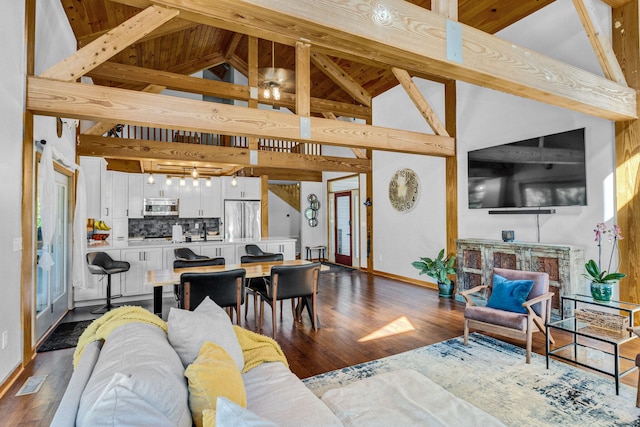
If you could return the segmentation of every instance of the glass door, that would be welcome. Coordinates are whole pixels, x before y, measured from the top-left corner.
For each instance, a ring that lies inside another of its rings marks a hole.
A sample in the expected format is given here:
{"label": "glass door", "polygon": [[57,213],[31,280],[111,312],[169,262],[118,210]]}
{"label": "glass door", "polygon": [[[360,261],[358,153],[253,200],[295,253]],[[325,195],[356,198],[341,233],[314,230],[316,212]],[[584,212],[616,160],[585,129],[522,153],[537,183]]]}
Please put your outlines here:
{"label": "glass door", "polygon": [[[55,192],[57,200],[56,227],[52,245],[52,257],[55,263],[47,272],[37,265],[36,286],[36,340],[41,338],[44,333],[64,314],[67,306],[67,286],[69,279],[70,250],[71,252],[70,238],[69,177],[56,170],[55,175]],[[40,225],[41,221],[40,203],[38,199],[37,220],[37,245],[38,251],[37,262],[41,254],[43,242]]]}

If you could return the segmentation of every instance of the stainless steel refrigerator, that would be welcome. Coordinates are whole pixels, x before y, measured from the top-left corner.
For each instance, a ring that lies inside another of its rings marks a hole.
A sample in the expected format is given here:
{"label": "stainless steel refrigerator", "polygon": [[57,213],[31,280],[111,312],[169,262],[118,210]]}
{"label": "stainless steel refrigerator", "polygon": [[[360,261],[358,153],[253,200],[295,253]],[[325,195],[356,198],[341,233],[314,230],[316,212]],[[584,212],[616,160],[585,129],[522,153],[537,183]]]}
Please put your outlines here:
{"label": "stainless steel refrigerator", "polygon": [[257,240],[261,240],[261,202],[258,200],[225,200],[224,205],[224,220],[225,240],[252,239]]}

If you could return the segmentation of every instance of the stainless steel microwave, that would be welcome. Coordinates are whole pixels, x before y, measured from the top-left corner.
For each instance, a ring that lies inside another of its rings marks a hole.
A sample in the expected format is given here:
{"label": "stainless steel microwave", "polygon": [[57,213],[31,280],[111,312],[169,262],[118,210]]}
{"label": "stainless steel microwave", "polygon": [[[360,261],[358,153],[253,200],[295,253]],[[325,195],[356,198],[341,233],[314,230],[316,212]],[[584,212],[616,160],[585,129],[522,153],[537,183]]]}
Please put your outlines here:
{"label": "stainless steel microwave", "polygon": [[144,198],[144,216],[178,216],[179,212],[179,199],[171,198]]}

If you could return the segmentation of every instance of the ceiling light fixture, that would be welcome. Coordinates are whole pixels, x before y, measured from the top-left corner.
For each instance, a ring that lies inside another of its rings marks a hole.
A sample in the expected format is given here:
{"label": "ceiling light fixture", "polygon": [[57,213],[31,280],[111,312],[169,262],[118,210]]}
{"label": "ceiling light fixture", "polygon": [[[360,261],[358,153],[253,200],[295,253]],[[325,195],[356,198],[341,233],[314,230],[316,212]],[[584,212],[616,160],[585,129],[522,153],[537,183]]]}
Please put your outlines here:
{"label": "ceiling light fixture", "polygon": [[263,68],[259,70],[261,75],[263,92],[263,97],[266,99],[273,99],[277,101],[281,99],[281,91],[291,83],[293,79],[293,71],[281,68],[275,68],[275,42],[272,41],[272,51],[271,55],[272,63],[270,68]]}
{"label": "ceiling light fixture", "polygon": [[147,184],[152,185],[155,183],[155,179],[153,173],[150,172],[147,179]]}
{"label": "ceiling light fixture", "polygon": [[211,177],[207,177],[206,181],[205,182],[206,187],[211,187],[212,185],[212,179]]}
{"label": "ceiling light fixture", "polygon": [[192,176],[193,178],[197,178],[198,176],[198,174],[196,166],[194,166],[192,172]]}
{"label": "ceiling light fixture", "polygon": [[172,185],[172,178],[169,176],[166,177],[165,185],[169,186]]}
{"label": "ceiling light fixture", "polygon": [[199,180],[197,179],[193,179],[193,187],[198,187],[199,185]]}
{"label": "ceiling light fixture", "polygon": [[231,182],[231,186],[235,187],[236,185],[237,187],[237,182],[236,175],[233,175]]}

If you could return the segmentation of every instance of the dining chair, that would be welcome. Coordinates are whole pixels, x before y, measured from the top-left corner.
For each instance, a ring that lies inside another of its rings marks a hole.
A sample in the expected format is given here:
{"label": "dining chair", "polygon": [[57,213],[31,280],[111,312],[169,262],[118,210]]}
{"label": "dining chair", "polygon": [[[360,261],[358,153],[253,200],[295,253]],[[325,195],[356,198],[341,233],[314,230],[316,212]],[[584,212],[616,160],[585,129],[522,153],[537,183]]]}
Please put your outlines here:
{"label": "dining chair", "polygon": [[249,244],[245,245],[245,252],[249,255],[257,256],[270,254],[268,253],[263,251],[258,245],[254,244]]}
{"label": "dining chair", "polygon": [[272,314],[273,337],[275,338],[277,326],[277,301],[282,301],[286,299],[291,299],[293,304],[294,300],[300,300],[294,311],[294,320],[301,322],[302,320],[301,316],[302,310],[306,307],[311,319],[313,329],[317,330],[319,326],[319,320],[317,312],[317,300],[318,280],[321,264],[317,262],[300,265],[288,265],[272,266],[271,273],[269,282],[265,283],[265,289],[259,292],[261,297],[260,314],[260,329],[262,329],[265,302],[271,306]]}
{"label": "dining chair", "polygon": [[[186,259],[178,259],[174,260],[173,265],[173,269],[182,268],[197,267],[208,266],[212,266],[225,265],[225,258],[223,257],[212,258],[197,256],[202,258]],[[179,285],[174,285],[174,294],[176,301],[180,301]]]}
{"label": "dining chair", "polygon": [[[491,284],[480,286],[461,292],[466,301],[464,335],[464,344],[467,345],[469,333],[471,328],[526,341],[526,363],[529,364],[531,359],[532,339],[533,332],[539,331],[546,335],[545,324],[550,321],[552,292],[549,292],[549,277],[547,273],[494,268],[494,276]],[[487,306],[477,305],[472,294],[482,291],[486,291],[488,299]],[[517,286],[525,286],[517,282],[528,282],[526,293],[523,288],[518,289]],[[554,339],[549,335],[550,342],[555,343]]]}
{"label": "dining chair", "polygon": [[[258,301],[259,291],[265,289],[266,283],[269,279],[265,277],[266,278],[255,278],[247,279],[247,281],[245,289],[247,294],[251,294],[253,296],[254,308],[254,318],[258,326]],[[272,253],[274,254],[252,255],[247,255],[241,256],[241,263],[251,263],[270,262],[283,261],[283,254],[279,253]],[[248,298],[245,307],[245,320],[247,319],[248,311]]]}
{"label": "dining chair", "polygon": [[244,282],[246,273],[245,269],[239,268],[237,269],[216,272],[198,273],[182,273],[180,277],[180,303],[179,308],[192,311],[208,296],[213,301],[220,307],[228,309],[232,321],[234,309],[236,314],[236,323],[240,325],[241,310],[241,306],[244,302]]}

